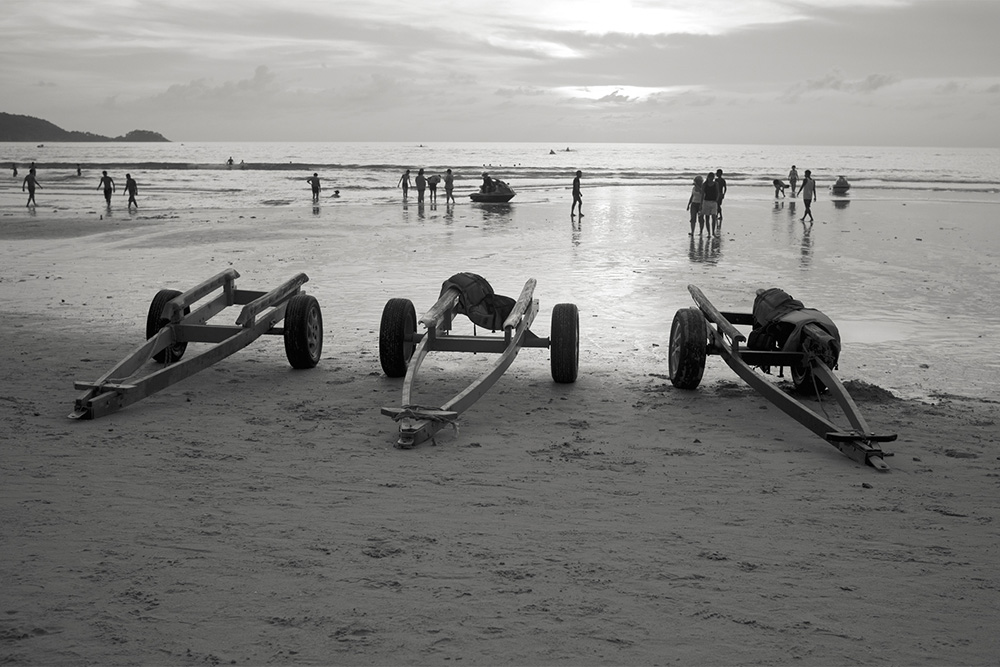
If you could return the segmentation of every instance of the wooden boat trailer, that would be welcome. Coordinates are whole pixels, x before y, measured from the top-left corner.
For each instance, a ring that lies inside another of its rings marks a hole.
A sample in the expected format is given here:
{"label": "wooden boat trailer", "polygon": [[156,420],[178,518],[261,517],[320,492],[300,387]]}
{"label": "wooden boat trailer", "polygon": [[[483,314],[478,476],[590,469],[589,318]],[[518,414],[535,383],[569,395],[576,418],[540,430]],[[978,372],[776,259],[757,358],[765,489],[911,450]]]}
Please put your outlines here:
{"label": "wooden boat trailer", "polygon": [[[747,339],[734,325],[754,325],[754,319],[751,313],[719,312],[696,285],[689,285],[688,289],[697,306],[677,311],[672,324],[669,347],[669,376],[674,386],[684,389],[696,389],[702,377],[707,354],[717,354],[748,384],[781,410],[836,447],[851,459],[883,471],[890,469],[883,459],[893,454],[881,450],[877,443],[895,441],[897,434],[877,435],[871,431],[852,398],[810,341],[822,339],[826,333],[813,324],[806,324],[803,330],[803,343],[799,351],[758,351],[739,347]],[[769,367],[790,367],[794,386],[799,393],[813,392],[818,396],[828,388],[853,428],[843,429],[803,404],[756,371],[750,366]]]}
{"label": "wooden boat trailer", "polygon": [[[85,390],[76,400],[74,410],[68,417],[76,419],[93,419],[112,413],[180,381],[239,351],[264,334],[283,335],[287,357],[293,368],[311,368],[317,366],[322,350],[322,317],[318,302],[314,297],[301,293],[301,285],[309,280],[302,272],[270,292],[237,290],[234,281],[240,276],[236,270],[228,269],[183,293],[168,289],[160,290],[151,302],[146,323],[147,340],[95,382],[74,382],[75,388]],[[234,326],[209,325],[208,320],[232,305],[244,305]],[[181,360],[188,343],[211,343],[215,345],[198,354]],[[141,374],[150,360],[163,364],[162,368]],[[222,291],[193,311],[195,304],[218,290]],[[284,319],[284,326],[277,326]]]}
{"label": "wooden boat trailer", "polygon": [[[401,408],[383,407],[380,412],[400,423],[397,447],[407,449],[431,438],[439,430],[455,423],[458,417],[490,389],[512,363],[522,347],[550,348],[551,373],[555,383],[574,383],[578,375],[579,339],[579,312],[574,304],[558,304],[553,308],[551,337],[547,338],[537,336],[529,330],[538,312],[539,302],[533,296],[536,280],[530,278],[525,284],[509,315],[503,323],[503,336],[451,335],[452,322],[462,294],[455,288],[445,290],[434,305],[418,320],[427,330],[418,334],[414,306],[408,299],[392,298],[385,304],[380,327],[379,351],[382,368],[388,377],[404,377]],[[432,408],[419,406],[413,400],[416,375],[426,355],[431,351],[496,353],[500,355],[494,365],[463,390],[439,407]]]}

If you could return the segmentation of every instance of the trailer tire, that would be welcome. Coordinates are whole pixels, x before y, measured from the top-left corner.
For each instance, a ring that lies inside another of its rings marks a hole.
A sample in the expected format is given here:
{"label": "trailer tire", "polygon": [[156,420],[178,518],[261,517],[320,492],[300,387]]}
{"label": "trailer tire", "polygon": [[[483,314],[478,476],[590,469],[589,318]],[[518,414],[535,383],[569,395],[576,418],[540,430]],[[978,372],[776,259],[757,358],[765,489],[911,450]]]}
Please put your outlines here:
{"label": "trailer tire", "polygon": [[385,305],[381,319],[379,335],[379,357],[382,368],[386,376],[393,378],[404,377],[415,347],[413,336],[417,330],[417,321],[414,306],[410,300],[403,298],[391,298]]}
{"label": "trailer tire", "polygon": [[[146,340],[152,339],[169,321],[161,316],[167,303],[183,293],[178,290],[162,289],[154,296],[148,311],[146,323]],[[172,363],[180,360],[186,350],[187,342],[174,342],[173,344],[153,355],[153,359],[159,363]],[[190,307],[185,307],[184,312],[185,316],[190,313]]]}
{"label": "trailer tire", "polygon": [[576,304],[562,303],[555,306],[552,313],[550,340],[550,361],[552,378],[555,382],[567,384],[575,382],[578,376],[579,362],[579,312]]}
{"label": "trailer tire", "polygon": [[289,299],[285,309],[284,326],[284,340],[286,356],[291,366],[296,369],[307,369],[315,367],[321,358],[323,340],[323,326],[321,310],[318,301],[312,295],[298,294]]}
{"label": "trailer tire", "polygon": [[705,369],[708,343],[708,330],[704,316],[698,308],[685,308],[677,311],[672,322],[669,345],[668,362],[669,378],[674,386],[681,389],[696,389],[700,383]]}
{"label": "trailer tire", "polygon": [[811,369],[807,366],[797,365],[792,365],[790,369],[794,389],[797,394],[804,396],[816,396],[825,393],[827,389],[826,385],[813,374]]}

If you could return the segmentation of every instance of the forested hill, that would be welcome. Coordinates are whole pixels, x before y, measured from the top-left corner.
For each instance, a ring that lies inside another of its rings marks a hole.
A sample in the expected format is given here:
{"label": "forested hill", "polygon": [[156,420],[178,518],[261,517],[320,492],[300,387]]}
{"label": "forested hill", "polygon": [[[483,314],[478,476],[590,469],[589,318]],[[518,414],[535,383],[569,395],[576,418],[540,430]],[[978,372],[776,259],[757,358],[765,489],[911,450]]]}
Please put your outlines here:
{"label": "forested hill", "polygon": [[170,141],[158,133],[146,130],[133,130],[124,135],[113,138],[87,132],[65,130],[48,121],[34,117],[0,112],[0,142],[108,142],[112,141],[129,142],[166,142]]}

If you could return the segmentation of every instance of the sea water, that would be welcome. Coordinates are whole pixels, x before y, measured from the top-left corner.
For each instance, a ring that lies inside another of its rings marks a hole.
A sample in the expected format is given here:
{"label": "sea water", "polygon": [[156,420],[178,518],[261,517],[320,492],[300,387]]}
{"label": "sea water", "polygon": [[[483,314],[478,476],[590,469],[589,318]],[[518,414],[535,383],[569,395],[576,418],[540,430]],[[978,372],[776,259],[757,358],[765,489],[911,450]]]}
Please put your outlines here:
{"label": "sea water", "polygon": [[[417,280],[427,282],[426,302],[445,277],[428,269],[426,256],[398,248],[436,248],[439,273],[450,267],[481,272],[503,292],[516,292],[527,276],[539,279],[538,296],[547,302],[573,300],[582,312],[584,345],[626,365],[634,358],[633,372],[664,373],[669,323],[676,309],[693,305],[685,286],[696,283],[723,310],[750,310],[755,287],[778,286],[834,317],[844,338],[841,371],[909,396],[969,395],[999,401],[1000,340],[1000,249],[997,219],[1000,203],[1000,150],[968,149],[617,144],[544,145],[540,144],[240,143],[77,143],[38,145],[0,143],[0,164],[18,163],[19,178],[0,178],[0,215],[25,211],[20,180],[33,160],[42,186],[37,217],[99,214],[105,205],[97,184],[104,169],[122,186],[126,171],[139,181],[141,216],[189,210],[212,218],[212,211],[272,209],[319,223],[341,203],[366,207],[378,228],[341,224],[335,244],[309,254],[310,293],[338,307],[351,298],[353,316],[376,323],[383,296],[372,283],[396,296],[412,296]],[[723,237],[688,236],[686,204],[693,177],[723,168],[729,189]],[[431,206],[404,205],[397,184],[403,169],[433,173],[454,169],[459,205]],[[785,179],[793,163],[801,176],[810,168],[820,187],[814,226],[801,223],[802,200],[774,197],[773,178]],[[466,196],[477,189],[484,171],[511,184],[519,194],[509,206],[472,205]],[[587,217],[570,222],[568,187],[576,169],[582,170]],[[264,213],[233,243],[243,244],[242,256],[270,252],[269,241],[257,242]],[[322,207],[313,207],[306,178],[316,172],[323,179]],[[848,196],[834,198],[827,188],[842,174],[853,184]],[[184,225],[163,214],[164,225]],[[311,243],[324,243],[314,227]],[[124,208],[119,192],[114,208]]]}

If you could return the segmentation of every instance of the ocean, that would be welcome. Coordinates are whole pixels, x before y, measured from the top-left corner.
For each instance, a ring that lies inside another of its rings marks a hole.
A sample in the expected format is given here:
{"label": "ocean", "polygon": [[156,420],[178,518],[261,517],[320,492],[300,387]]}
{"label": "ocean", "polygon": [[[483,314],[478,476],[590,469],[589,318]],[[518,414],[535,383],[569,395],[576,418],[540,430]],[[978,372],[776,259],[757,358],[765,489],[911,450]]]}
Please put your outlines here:
{"label": "ocean", "polygon": [[[773,198],[772,179],[786,179],[793,164],[801,176],[809,168],[821,188],[831,185],[840,174],[850,178],[852,198],[884,198],[890,189],[898,197],[920,197],[943,192],[974,195],[1000,193],[1000,149],[818,147],[636,144],[575,144],[571,146],[550,146],[534,143],[435,144],[357,143],[70,143],[48,144],[0,143],[0,166],[17,162],[22,179],[30,163],[35,162],[47,205],[73,207],[82,192],[95,191],[103,169],[121,186],[127,171],[138,181],[146,208],[246,208],[289,205],[302,200],[306,178],[318,172],[329,195],[335,189],[355,203],[388,204],[398,200],[397,181],[404,170],[424,168],[429,175],[451,168],[457,177],[456,192],[470,193],[478,186],[483,171],[514,185],[520,202],[568,185],[576,169],[582,170],[587,187],[642,186],[676,196],[675,187],[686,193],[694,176],[722,168],[729,185],[761,201]],[[9,198],[12,181],[0,190],[0,207],[16,206],[20,197]],[[79,164],[84,178],[75,174]]]}
{"label": "ocean", "polygon": [[[537,277],[543,307],[570,300],[581,308],[586,363],[611,366],[641,377],[663,373],[671,318],[676,309],[693,305],[685,286],[696,283],[722,310],[750,310],[755,287],[779,286],[835,319],[844,338],[841,375],[870,381],[904,396],[942,400],[954,394],[1000,401],[1000,242],[1000,149],[612,144],[545,145],[530,143],[437,144],[359,143],[178,143],[0,144],[0,165],[18,164],[19,178],[0,177],[0,235],[13,262],[30,255],[30,262],[0,271],[0,297],[38,286],[32,309],[68,297],[47,292],[37,267],[58,266],[72,287],[73,253],[109,252],[108,269],[147,290],[207,271],[202,265],[225,257],[271,284],[294,264],[311,276],[310,288],[327,308],[348,311],[367,332],[387,297],[412,297],[418,311],[431,305],[436,287],[455,270],[472,270],[488,277],[500,293],[517,293],[525,278]],[[34,160],[41,186],[31,220],[132,220],[144,223],[131,246],[115,235],[55,243],[42,237],[19,239],[15,227],[26,212],[21,180]],[[728,183],[722,238],[690,236],[685,208],[693,177],[722,168]],[[404,204],[396,183],[404,169],[438,173],[450,167],[456,175],[456,206]],[[801,176],[809,168],[819,186],[813,226],[801,222],[802,200],[774,197],[773,178],[785,180],[793,163]],[[511,184],[518,194],[508,206],[484,206],[468,201],[485,171]],[[583,172],[586,221],[570,221],[569,185],[577,168]],[[120,191],[126,171],[138,180],[140,211],[128,214]],[[97,182],[106,169],[120,187],[111,210],[106,210]],[[165,245],[140,266],[128,265],[128,251]],[[316,172],[324,184],[320,205],[313,205],[307,177]],[[848,195],[835,197],[828,188],[842,174],[853,184]],[[118,301],[124,319],[148,297],[136,289],[135,303]],[[716,363],[708,376],[736,378]],[[219,220],[216,232],[204,223]]]}

